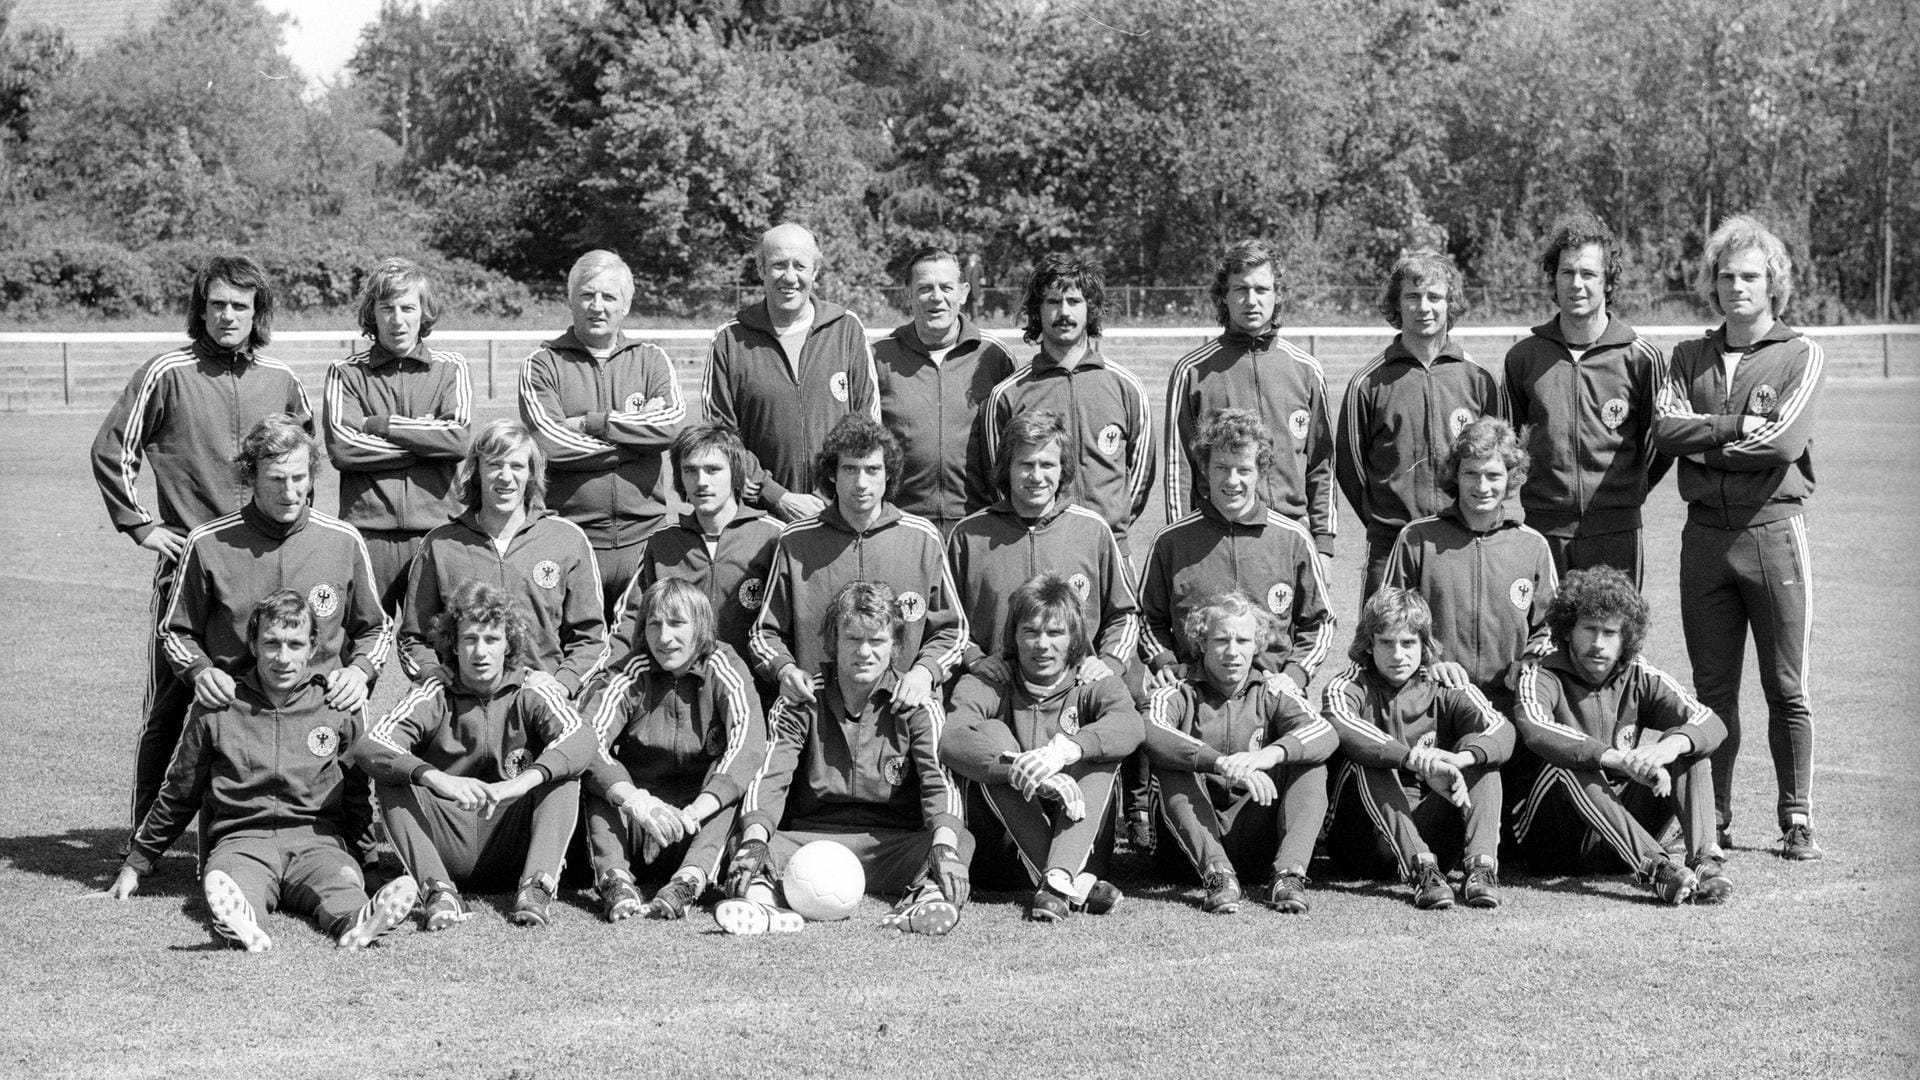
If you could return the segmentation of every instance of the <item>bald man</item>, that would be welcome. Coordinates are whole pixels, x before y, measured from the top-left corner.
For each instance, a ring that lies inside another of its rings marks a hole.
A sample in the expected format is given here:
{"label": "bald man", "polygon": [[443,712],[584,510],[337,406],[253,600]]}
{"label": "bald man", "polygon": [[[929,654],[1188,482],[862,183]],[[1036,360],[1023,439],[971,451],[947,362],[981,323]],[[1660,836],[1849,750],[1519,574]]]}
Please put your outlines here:
{"label": "bald man", "polygon": [[746,501],[790,522],[812,516],[825,506],[812,475],[812,461],[827,433],[846,413],[858,412],[880,421],[873,356],[861,320],[845,308],[814,296],[822,260],[817,240],[806,228],[788,223],[769,230],[761,239],[756,257],[765,288],[765,298],[745,307],[716,331],[711,346],[705,392],[707,420],[733,425],[756,462],[747,479]]}

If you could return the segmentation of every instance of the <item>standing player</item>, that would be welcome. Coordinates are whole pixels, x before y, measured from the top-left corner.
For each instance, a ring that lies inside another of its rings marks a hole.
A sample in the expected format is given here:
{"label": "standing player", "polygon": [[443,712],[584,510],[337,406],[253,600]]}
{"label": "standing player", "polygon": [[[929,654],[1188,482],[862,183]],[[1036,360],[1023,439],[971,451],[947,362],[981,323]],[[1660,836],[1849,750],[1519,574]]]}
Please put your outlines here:
{"label": "standing player", "polygon": [[1672,463],[1651,446],[1656,394],[1666,375],[1663,355],[1609,308],[1621,275],[1620,248],[1612,233],[1597,217],[1583,212],[1558,221],[1540,262],[1559,310],[1558,317],[1532,329],[1531,336],[1515,345],[1506,355],[1504,389],[1511,422],[1523,433],[1533,469],[1521,494],[1527,524],[1546,538],[1558,572],[1598,565],[1615,565],[1639,584],[1642,575],[1641,510],[1649,490]]}
{"label": "standing player", "polygon": [[1307,527],[1321,556],[1331,557],[1336,529],[1334,446],[1325,378],[1318,360],[1278,335],[1279,268],[1276,252],[1263,242],[1250,240],[1229,245],[1220,260],[1211,290],[1223,334],[1177,361],[1168,385],[1166,423],[1166,504],[1169,520],[1207,504],[1206,467],[1196,448],[1197,434],[1216,411],[1236,407],[1252,410],[1276,440],[1272,464],[1262,469],[1258,497],[1269,508]]}
{"label": "standing player", "polygon": [[783,520],[795,522],[817,514],[826,503],[815,493],[814,458],[827,434],[843,416],[853,413],[880,420],[873,356],[861,320],[845,308],[816,297],[813,291],[822,266],[819,245],[810,231],[791,223],[777,226],[761,236],[756,258],[765,288],[765,298],[744,308],[716,331],[711,347],[705,386],[706,419],[731,426],[740,433],[756,463],[756,472],[745,480],[753,503]]}
{"label": "standing player", "polygon": [[395,613],[405,593],[405,572],[425,533],[456,513],[455,472],[470,442],[471,390],[464,357],[425,345],[440,313],[429,279],[419,265],[404,259],[389,259],[373,272],[359,300],[358,321],[363,334],[374,340],[367,350],[331,364],[327,373],[325,439],[329,456],[340,475],[339,504],[342,518],[361,532],[374,566],[374,582],[384,610]]}
{"label": "standing player", "polygon": [[669,486],[664,453],[686,418],[686,409],[668,357],[658,346],[628,339],[621,328],[631,306],[634,279],[626,263],[612,252],[596,250],[579,257],[568,274],[568,299],[573,326],[528,357],[519,383],[519,409],[525,426],[539,442],[547,463],[546,485],[556,511],[585,530],[593,546],[602,584],[602,622],[614,621],[622,592],[636,571],[644,540],[664,519]]}
{"label": "standing player", "polygon": [[1368,555],[1361,603],[1381,585],[1395,538],[1410,521],[1439,512],[1448,502],[1446,470],[1441,467],[1451,442],[1476,418],[1503,415],[1504,403],[1494,376],[1479,366],[1448,336],[1453,325],[1467,310],[1463,276],[1450,258],[1433,251],[1420,249],[1396,261],[1381,299],[1382,314],[1400,332],[1385,350],[1350,379],[1345,393],[1337,426],[1337,477],[1341,490],[1367,528]]}
{"label": "standing player", "polygon": [[1750,217],[1736,215],[1708,238],[1700,288],[1725,323],[1702,338],[1678,344],[1654,425],[1655,446],[1680,458],[1679,487],[1689,511],[1681,548],[1682,620],[1697,693],[1723,721],[1729,733],[1712,760],[1721,846],[1730,847],[1733,767],[1741,740],[1739,695],[1747,636],[1751,629],[1769,715],[1768,740],[1778,784],[1779,854],[1794,861],[1821,858],[1811,822],[1813,721],[1805,679],[1812,621],[1810,553],[1804,513],[1815,486],[1811,450],[1825,357],[1820,345],[1779,321],[1792,295],[1792,264],[1783,242]]}
{"label": "standing player", "polygon": [[[275,293],[259,266],[244,256],[214,256],[194,275],[187,314],[188,347],[165,352],[139,367],[101,425],[92,447],[93,469],[114,528],[157,556],[148,623],[157,626],[169,602],[188,532],[230,512],[237,498],[231,470],[239,438],[264,416],[283,412],[311,428],[311,412],[301,383],[287,365],[258,353],[270,340]],[[156,796],[193,695],[193,687],[179,679],[154,636],[150,641],[148,676],[131,793],[132,827],[137,827]],[[142,506],[137,487],[143,457],[151,467],[157,513]]]}
{"label": "standing player", "polygon": [[946,538],[961,518],[988,505],[995,498],[986,474],[971,474],[968,463],[983,459],[973,442],[981,437],[974,419],[995,385],[1013,373],[1015,366],[1005,348],[963,313],[969,292],[956,257],[944,249],[928,247],[915,252],[906,269],[913,319],[873,346],[881,420],[902,444],[901,509],[932,520]]}

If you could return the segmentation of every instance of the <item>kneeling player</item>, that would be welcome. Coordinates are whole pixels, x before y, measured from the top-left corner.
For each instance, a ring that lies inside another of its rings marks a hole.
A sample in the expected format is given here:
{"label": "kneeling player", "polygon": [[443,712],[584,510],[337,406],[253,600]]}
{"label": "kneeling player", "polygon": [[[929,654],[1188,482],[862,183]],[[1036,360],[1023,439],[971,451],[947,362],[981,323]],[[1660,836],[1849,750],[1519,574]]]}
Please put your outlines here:
{"label": "kneeling player", "polygon": [[905,620],[890,588],[877,582],[854,582],[842,588],[827,605],[821,631],[832,658],[810,682],[811,701],[780,698],[770,713],[768,750],[742,800],[741,836],[728,877],[729,899],[716,906],[715,919],[730,934],[801,929],[800,916],[778,905],[774,883],[791,855],[810,841],[833,840],[850,849],[863,865],[868,893],[905,894],[882,923],[903,931],[940,936],[953,928],[968,897],[973,838],[964,826],[959,793],[937,757],[943,720],[936,697],[910,710],[897,710],[894,699],[904,677],[894,669],[894,656],[905,635]]}
{"label": "kneeling player", "polygon": [[253,666],[236,680],[231,702],[222,707],[193,706],[158,797],[135,834],[127,860],[107,894],[124,900],[199,812],[205,815],[204,890],[217,932],[253,953],[272,947],[257,914],[273,909],[307,914],[343,948],[356,949],[373,943],[409,914],[418,895],[414,879],[402,875],[368,899],[359,867],[371,841],[366,776],[340,755],[361,732],[360,714],[329,707],[325,684],[308,667],[314,647],[314,619],[304,599],[293,590],[273,592],[253,607],[246,625]]}
{"label": "kneeling player", "polygon": [[[1522,670],[1513,714],[1526,747],[1543,761],[1538,775],[1525,788],[1513,832],[1529,861],[1549,862],[1579,849],[1589,829],[1666,902],[1721,903],[1733,892],[1714,838],[1714,798],[1709,756],[1726,735],[1722,719],[1638,654],[1649,620],[1647,604],[1625,575],[1608,566],[1570,572],[1549,610],[1548,620],[1557,648],[1542,661]],[[1655,838],[1677,813],[1685,841],[1687,865],[1677,863]],[[1556,806],[1570,806],[1585,828],[1553,828],[1546,820]]]}
{"label": "kneeling player", "polygon": [[1422,910],[1451,908],[1454,897],[1433,847],[1462,852],[1461,899],[1471,907],[1491,908],[1499,906],[1497,866],[1502,790],[1499,766],[1513,754],[1515,730],[1473,686],[1450,687],[1435,679],[1431,667],[1439,658],[1430,610],[1419,593],[1387,585],[1366,602],[1349,654],[1352,664],[1331,681],[1324,695],[1325,714],[1335,728],[1348,763],[1336,779],[1337,802],[1327,844],[1331,858],[1347,872],[1377,878],[1390,867],[1414,887],[1413,903]]}
{"label": "kneeling player", "polygon": [[1013,676],[1005,687],[971,675],[964,677],[953,694],[953,715],[942,744],[942,758],[959,774],[979,784],[987,806],[1013,839],[1021,862],[1036,888],[1027,913],[1030,919],[1056,923],[1078,906],[1091,914],[1105,914],[1121,899],[1119,889],[1098,877],[1112,853],[1112,805],[1121,761],[1142,742],[1141,722],[1122,680],[1112,675],[1084,685],[1075,680],[1078,667],[1090,650],[1080,599],[1072,584],[1057,575],[1041,575],[1016,590],[1011,598],[1004,656]]}
{"label": "kneeling player", "polygon": [[539,664],[527,618],[508,594],[483,581],[461,584],[433,624],[434,657],[443,670],[455,672],[451,686],[435,680],[418,684],[364,738],[355,751],[375,781],[388,834],[403,864],[426,887],[426,930],[442,930],[470,917],[459,889],[518,885],[510,917],[517,925],[546,926],[566,846],[579,816],[579,773],[599,755],[594,732],[573,712],[559,683],[529,679]]}
{"label": "kneeling player", "polygon": [[[635,616],[648,661],[614,676],[585,711],[605,749],[585,776],[588,835],[596,885],[609,922],[640,914],[659,919],[680,919],[717,878],[743,790],[765,755],[765,723],[749,669],[732,648],[716,639],[714,610],[700,587],[677,577],[654,582],[639,595]],[[643,906],[630,865],[630,854],[658,868],[678,863],[669,881]]]}

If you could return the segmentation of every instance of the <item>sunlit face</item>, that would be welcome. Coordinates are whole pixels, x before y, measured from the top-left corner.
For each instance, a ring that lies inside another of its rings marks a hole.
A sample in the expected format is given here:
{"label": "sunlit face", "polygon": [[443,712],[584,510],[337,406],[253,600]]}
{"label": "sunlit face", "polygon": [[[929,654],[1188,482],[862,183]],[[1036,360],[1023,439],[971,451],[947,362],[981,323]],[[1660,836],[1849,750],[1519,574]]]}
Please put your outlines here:
{"label": "sunlit face", "polygon": [[865,456],[841,455],[835,473],[835,489],[836,501],[843,517],[854,519],[877,512],[883,502],[887,480],[884,452],[878,449]]}
{"label": "sunlit face", "polygon": [[1215,617],[1202,646],[1204,667],[1209,680],[1222,689],[1240,686],[1252,671],[1254,660],[1259,651],[1257,620],[1252,613]]}
{"label": "sunlit face", "polygon": [[631,308],[632,290],[625,277],[616,270],[610,268],[588,276],[572,288],[568,297],[574,335],[591,348],[609,348]]}
{"label": "sunlit face", "polygon": [[1382,631],[1373,635],[1371,653],[1373,665],[1380,676],[1395,687],[1403,685],[1418,671],[1424,656],[1421,637],[1410,627]]}
{"label": "sunlit face", "polygon": [[697,514],[712,517],[722,513],[734,500],[732,468],[727,456],[716,448],[704,448],[685,455],[680,465],[679,478],[687,500]]}
{"label": "sunlit face", "polygon": [[1251,268],[1230,273],[1226,283],[1226,302],[1229,319],[1233,329],[1257,337],[1272,326],[1277,298],[1276,276],[1272,265],[1263,264]]}
{"label": "sunlit face", "polygon": [[1606,253],[1599,244],[1587,244],[1576,248],[1566,248],[1560,252],[1555,280],[1555,298],[1561,313],[1569,318],[1580,319],[1606,315],[1605,278]]}
{"label": "sunlit face", "polygon": [[953,260],[939,259],[920,262],[912,268],[909,284],[916,330],[923,342],[942,342],[955,331],[962,309],[969,295],[969,288],[962,278],[960,267]]}
{"label": "sunlit face", "polygon": [[1046,292],[1041,304],[1040,311],[1043,341],[1062,350],[1074,348],[1087,341],[1090,315],[1087,301],[1081,287],[1057,283]]}
{"label": "sunlit face", "polygon": [[484,458],[481,463],[482,493],[488,509],[501,514],[510,514],[523,508],[531,495],[531,463],[534,449],[529,445],[523,445]]}
{"label": "sunlit face", "polygon": [[1591,682],[1597,683],[1606,679],[1621,658],[1624,650],[1625,620],[1619,617],[1605,618],[1594,616],[1581,616],[1572,629],[1568,651],[1584,676]]}
{"label": "sunlit face", "polygon": [[199,315],[206,324],[207,338],[223,349],[239,349],[253,334],[253,291],[218,279],[207,284],[207,305]]}
{"label": "sunlit face", "polygon": [[696,625],[685,611],[675,609],[670,605],[660,604],[650,613],[644,629],[648,646],[657,667],[667,673],[676,675],[687,669],[694,660],[698,636]]}
{"label": "sunlit face", "polygon": [[1043,444],[1023,446],[1012,462],[1009,473],[1010,497],[1018,514],[1023,517],[1041,517],[1051,510],[1058,496],[1062,475],[1062,449],[1057,441],[1049,440]]}
{"label": "sunlit face", "polygon": [[1241,521],[1254,511],[1259,480],[1258,447],[1249,443],[1237,446],[1217,446],[1210,452],[1207,472],[1210,498],[1217,510],[1230,521]]}
{"label": "sunlit face", "polygon": [[1478,517],[1498,514],[1507,494],[1509,470],[1501,458],[1497,456],[1463,459],[1459,464],[1457,475],[1460,506],[1463,514]]}
{"label": "sunlit face", "polygon": [[1066,620],[1058,617],[1029,618],[1016,631],[1017,656],[1022,675],[1027,681],[1043,686],[1050,686],[1060,681],[1067,674],[1072,645],[1070,630]]}
{"label": "sunlit face", "polygon": [[424,310],[417,289],[413,289],[399,295],[378,300],[374,306],[374,315],[379,343],[390,352],[403,355],[410,353],[419,343]]}
{"label": "sunlit face", "polygon": [[1715,275],[1715,288],[1722,312],[1729,319],[1752,320],[1771,314],[1770,286],[1764,253],[1756,248],[1743,248],[1725,255]]}
{"label": "sunlit face", "polygon": [[504,676],[508,645],[506,630],[502,625],[463,621],[458,627],[457,650],[461,679],[468,688],[483,692],[492,690]]}
{"label": "sunlit face", "polygon": [[283,455],[258,463],[253,478],[253,504],[262,515],[275,522],[290,523],[296,520],[307,505],[312,491],[311,458],[306,448],[297,448]]}
{"label": "sunlit face", "polygon": [[310,617],[293,626],[261,625],[253,643],[257,677],[263,689],[277,696],[288,694],[305,679],[313,649],[313,636]]}
{"label": "sunlit face", "polygon": [[1402,332],[1411,337],[1422,339],[1436,339],[1447,331],[1449,320],[1448,288],[1444,278],[1418,283],[1410,278],[1403,283],[1398,299]]}
{"label": "sunlit face", "polygon": [[794,228],[775,228],[763,239],[760,255],[760,268],[768,306],[776,317],[799,317],[811,301],[820,263],[820,253],[814,240],[805,230]]}
{"label": "sunlit face", "polygon": [[878,683],[892,664],[894,649],[892,629],[884,623],[865,625],[854,623],[841,626],[836,642],[836,662],[840,677],[860,686],[871,686]]}

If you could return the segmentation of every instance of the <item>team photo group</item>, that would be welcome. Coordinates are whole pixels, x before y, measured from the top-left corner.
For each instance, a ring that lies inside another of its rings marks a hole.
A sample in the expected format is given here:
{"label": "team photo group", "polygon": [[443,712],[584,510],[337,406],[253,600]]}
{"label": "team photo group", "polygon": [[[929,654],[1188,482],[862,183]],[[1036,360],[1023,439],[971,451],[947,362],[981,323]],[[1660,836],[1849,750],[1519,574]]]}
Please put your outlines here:
{"label": "team photo group", "polygon": [[[247,256],[214,257],[196,275],[186,309],[190,344],[141,364],[94,439],[93,468],[115,529],[155,554],[148,684],[134,757],[130,833],[109,896],[127,900],[196,821],[200,880],[217,934],[249,952],[271,948],[267,911],[307,916],[343,949],[368,947],[405,923],[445,932],[485,911],[471,896],[504,893],[511,923],[546,927],[563,896],[614,921],[702,917],[731,935],[791,932],[849,914],[862,893],[886,900],[883,930],[937,936],[955,930],[974,890],[1017,897],[1028,919],[1051,923],[1114,911],[1116,851],[1201,913],[1306,912],[1326,902],[1313,875],[1396,881],[1417,909],[1498,909],[1504,867],[1545,875],[1630,875],[1665,904],[1734,900],[1736,855],[1816,861],[1807,655],[1812,615],[1806,522],[1823,351],[1784,321],[1794,284],[1787,246],[1753,217],[1730,216],[1707,239],[1697,286],[1719,325],[1664,355],[1609,307],[1623,273],[1619,243],[1584,211],[1558,221],[1537,263],[1554,315],[1486,367],[1449,334],[1467,310],[1463,276],[1446,254],[1411,250],[1385,270],[1379,310],[1394,335],[1334,396],[1317,359],[1280,334],[1285,255],[1254,239],[1221,250],[1210,289],[1221,332],[1175,364],[1160,416],[1138,377],[1100,349],[1108,302],[1098,267],[1058,253],[1033,266],[1017,318],[1029,350],[985,334],[960,256],[925,248],[903,260],[911,321],[875,338],[856,314],[818,294],[820,243],[797,223],[768,230],[754,253],[765,293],[713,333],[699,403],[689,403],[666,352],[627,328],[635,278],[614,252],[581,255],[565,281],[571,324],[520,365],[517,418],[479,422],[465,360],[433,346],[435,283],[412,261],[389,258],[368,276],[357,314],[365,348],[330,365],[319,400],[270,351],[275,285]],[[1753,641],[1778,792],[1774,823],[1733,820],[1741,677]],[[1644,545],[1677,546],[1689,688],[1645,659]],[[1687,509],[1682,535],[1642,535],[1643,504],[1669,472]],[[1340,527],[1365,534],[1364,566],[1333,564]],[[405,681],[395,705],[371,708],[378,679]],[[315,508],[315,488],[338,481],[338,517]],[[1140,527],[1157,488],[1166,526]]]}

